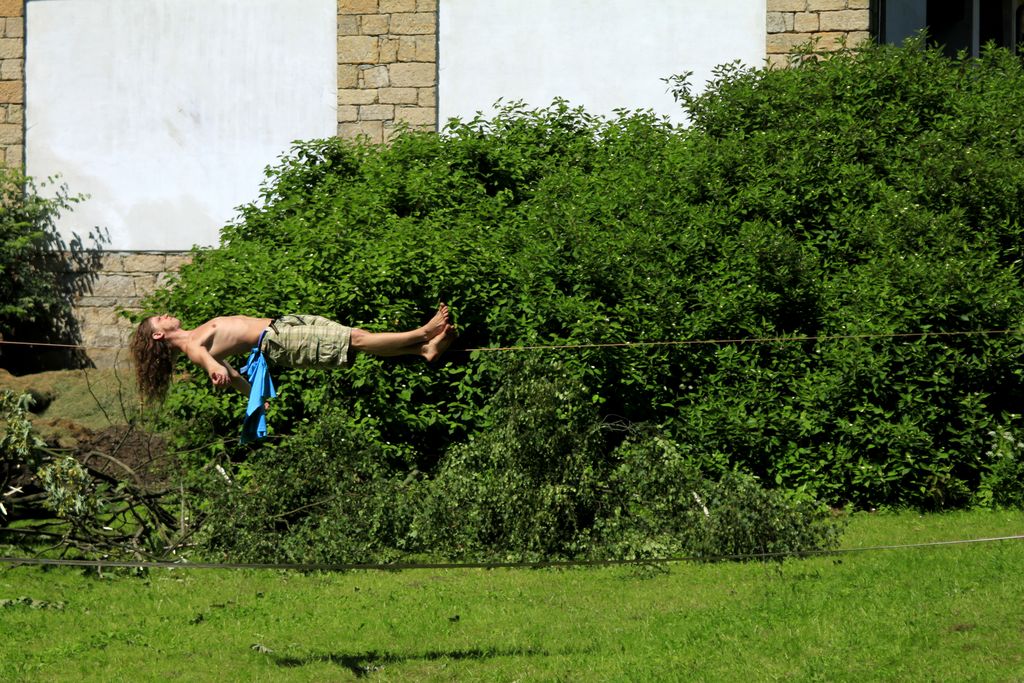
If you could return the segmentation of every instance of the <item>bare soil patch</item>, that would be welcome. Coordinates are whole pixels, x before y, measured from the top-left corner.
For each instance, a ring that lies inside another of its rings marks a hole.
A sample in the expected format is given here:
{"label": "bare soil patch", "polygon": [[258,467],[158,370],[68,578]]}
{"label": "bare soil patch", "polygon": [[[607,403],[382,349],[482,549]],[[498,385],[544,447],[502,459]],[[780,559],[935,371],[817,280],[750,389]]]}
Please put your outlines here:
{"label": "bare soil patch", "polygon": [[17,377],[0,368],[0,390],[8,389],[19,394],[28,393],[33,397],[31,421],[35,430],[50,448],[65,450],[75,456],[84,465],[119,480],[126,480],[150,490],[163,487],[167,481],[168,454],[166,440],[160,435],[147,432],[139,420],[141,406],[132,378],[125,370],[91,368],[42,372]]}

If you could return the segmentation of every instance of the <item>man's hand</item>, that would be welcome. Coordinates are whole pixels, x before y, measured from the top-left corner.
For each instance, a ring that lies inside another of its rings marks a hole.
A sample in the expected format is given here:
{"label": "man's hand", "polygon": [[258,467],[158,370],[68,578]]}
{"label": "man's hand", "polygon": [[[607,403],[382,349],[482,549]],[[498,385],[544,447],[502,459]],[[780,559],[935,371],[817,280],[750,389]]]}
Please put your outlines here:
{"label": "man's hand", "polygon": [[230,378],[227,372],[220,370],[213,370],[208,373],[212,383],[218,388],[222,388],[230,385]]}

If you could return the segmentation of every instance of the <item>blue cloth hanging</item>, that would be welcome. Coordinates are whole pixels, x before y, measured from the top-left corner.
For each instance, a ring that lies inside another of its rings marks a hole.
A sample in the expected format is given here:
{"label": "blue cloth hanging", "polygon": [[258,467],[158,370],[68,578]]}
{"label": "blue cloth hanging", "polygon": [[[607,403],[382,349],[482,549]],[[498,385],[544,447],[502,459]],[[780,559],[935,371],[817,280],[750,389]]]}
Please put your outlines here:
{"label": "blue cloth hanging", "polygon": [[260,349],[266,330],[261,334],[256,346],[252,350],[245,366],[241,368],[240,372],[246,375],[251,387],[240,442],[244,444],[259,440],[265,437],[268,431],[264,405],[267,399],[276,397],[276,393],[266,360]]}

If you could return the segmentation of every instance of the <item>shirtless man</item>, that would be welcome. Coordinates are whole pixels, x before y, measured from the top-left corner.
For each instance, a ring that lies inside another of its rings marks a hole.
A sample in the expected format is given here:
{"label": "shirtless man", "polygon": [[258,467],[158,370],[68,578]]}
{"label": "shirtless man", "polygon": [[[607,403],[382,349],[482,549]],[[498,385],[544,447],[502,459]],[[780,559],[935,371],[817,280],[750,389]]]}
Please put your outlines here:
{"label": "shirtless man", "polygon": [[216,387],[232,387],[246,395],[250,390],[249,382],[225,360],[229,356],[246,353],[258,346],[272,365],[291,367],[345,367],[350,361],[351,352],[362,352],[378,356],[419,355],[429,362],[435,360],[448,349],[455,336],[447,306],[442,303],[433,317],[424,325],[411,331],[374,333],[357,328],[351,328],[319,316],[289,315],[277,319],[231,316],[214,318],[191,330],[183,328],[179,320],[171,315],[152,316],[138,326],[131,345],[139,388],[144,398],[150,401],[163,398],[169,385],[176,353],[183,353],[206,372]]}

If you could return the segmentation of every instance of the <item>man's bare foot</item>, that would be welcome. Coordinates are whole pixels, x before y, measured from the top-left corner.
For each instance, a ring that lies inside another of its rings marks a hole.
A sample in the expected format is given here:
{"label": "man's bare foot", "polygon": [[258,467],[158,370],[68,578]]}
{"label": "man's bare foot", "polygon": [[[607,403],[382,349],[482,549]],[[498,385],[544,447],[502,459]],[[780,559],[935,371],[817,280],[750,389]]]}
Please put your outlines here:
{"label": "man's bare foot", "polygon": [[446,323],[445,324],[442,332],[436,335],[422,347],[422,355],[427,362],[432,362],[436,360],[450,347],[457,335],[454,327]]}
{"label": "man's bare foot", "polygon": [[444,302],[440,303],[437,311],[433,317],[425,324],[420,328],[423,333],[426,340],[428,341],[443,334],[449,323],[449,309]]}

